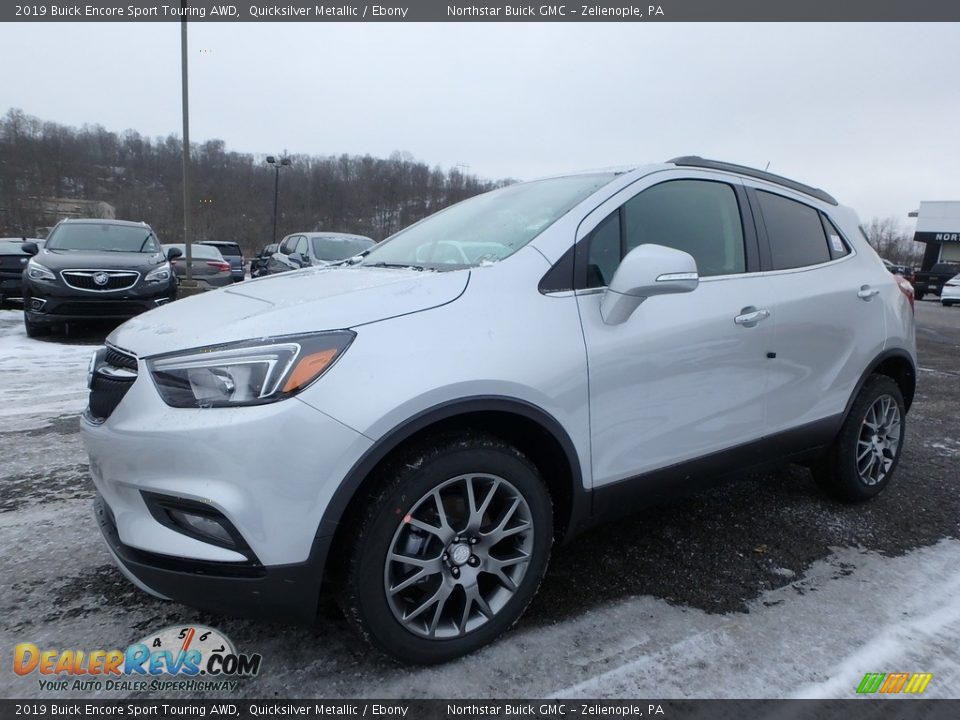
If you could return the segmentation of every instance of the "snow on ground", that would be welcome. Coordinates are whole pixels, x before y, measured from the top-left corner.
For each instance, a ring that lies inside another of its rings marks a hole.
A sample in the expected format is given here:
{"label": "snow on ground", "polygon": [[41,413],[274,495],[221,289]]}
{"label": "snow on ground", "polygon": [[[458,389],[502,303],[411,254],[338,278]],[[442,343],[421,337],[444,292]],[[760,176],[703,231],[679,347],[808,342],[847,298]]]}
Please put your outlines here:
{"label": "snow on ground", "polygon": [[86,403],[86,368],[93,350],[89,344],[66,344],[59,338],[30,339],[26,335],[23,324],[23,314],[20,310],[0,309],[0,426],[4,431],[32,429],[46,425],[50,418],[71,413],[79,414]]}

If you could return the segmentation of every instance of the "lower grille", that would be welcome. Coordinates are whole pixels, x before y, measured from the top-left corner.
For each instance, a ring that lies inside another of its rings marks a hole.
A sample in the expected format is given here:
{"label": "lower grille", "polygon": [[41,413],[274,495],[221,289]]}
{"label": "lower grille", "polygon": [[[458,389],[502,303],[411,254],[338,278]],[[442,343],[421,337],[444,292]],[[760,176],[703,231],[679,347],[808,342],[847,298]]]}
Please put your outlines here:
{"label": "lower grille", "polygon": [[108,345],[103,356],[103,361],[95,368],[91,378],[89,398],[89,413],[95,420],[102,421],[109,417],[135,382],[137,377],[137,357]]}
{"label": "lower grille", "polygon": [[91,302],[67,302],[59,305],[52,313],[70,316],[87,316],[91,317],[104,316],[131,316],[139,314],[146,309],[141,303],[120,301],[95,301]]}

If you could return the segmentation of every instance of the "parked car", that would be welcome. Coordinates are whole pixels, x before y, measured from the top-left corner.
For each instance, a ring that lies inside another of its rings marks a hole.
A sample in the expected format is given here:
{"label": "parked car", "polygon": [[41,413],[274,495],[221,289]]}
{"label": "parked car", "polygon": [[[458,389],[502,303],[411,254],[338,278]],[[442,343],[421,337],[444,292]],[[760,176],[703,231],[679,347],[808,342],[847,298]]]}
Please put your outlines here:
{"label": "parked car", "polygon": [[22,250],[31,256],[23,275],[24,321],[27,334],[32,338],[66,322],[89,319],[126,319],[176,299],[176,281],[168,261],[152,228],[143,222],[93,219],[68,219],[56,225],[42,246],[35,242],[21,243]]}
{"label": "parked car", "polygon": [[914,273],[912,282],[915,290],[916,299],[921,300],[928,293],[940,296],[945,283],[960,273],[960,263],[945,262],[935,264],[927,271],[918,271]]}
{"label": "parked car", "polygon": [[960,303],[960,274],[957,274],[949,280],[944,283],[940,293],[941,302],[943,306],[949,306]]}
{"label": "parked car", "polygon": [[279,244],[275,243],[271,243],[263,247],[251,260],[251,277],[254,278],[268,274],[267,269],[272,255],[278,251]]}
{"label": "parked car", "polygon": [[23,296],[22,275],[31,255],[23,250],[22,245],[26,242],[33,242],[39,247],[45,242],[41,239],[21,237],[23,238],[0,238],[0,305],[9,300],[20,302]]}
{"label": "parked car", "polygon": [[199,244],[215,247],[219,250],[223,258],[228,261],[231,267],[231,274],[234,282],[242,282],[245,278],[245,259],[241,248],[238,243],[229,241],[201,241]]}
{"label": "parked car", "polygon": [[[196,243],[191,245],[191,260],[190,264],[192,277],[199,285],[211,288],[217,288],[231,285],[235,280],[231,264],[223,256],[218,248],[207,244]],[[186,258],[186,249],[184,244],[167,244],[163,246],[165,251],[175,250],[179,254],[171,262],[179,283],[185,278],[187,265]]]}
{"label": "parked car", "polygon": [[374,241],[368,237],[341,233],[317,232],[288,234],[282,241],[268,264],[268,274],[275,274],[312,266],[324,266],[343,261],[367,251],[375,245]]}
{"label": "parked car", "polygon": [[886,259],[882,258],[881,259],[888,271],[894,274],[901,275],[909,281],[912,278],[913,272],[912,268],[908,266],[900,264],[896,264]]}
{"label": "parked car", "polygon": [[[82,420],[100,528],[124,574],[144,590],[198,607],[306,620],[314,618],[322,579],[332,582],[347,617],[376,647],[407,662],[438,663],[487,645],[517,621],[538,588],[553,546],[600,522],[708,481],[781,459],[808,463],[822,489],[846,501],[868,500],[889,485],[899,462],[916,376],[914,315],[908,297],[858,231],[858,216],[819,189],[741,166],[689,157],[626,170],[586,172],[507,186],[464,201],[400,232],[372,249],[360,262],[260,279],[244,290],[191,297],[117,328],[94,358],[89,406]],[[446,242],[485,250],[474,262],[446,253]],[[263,449],[263,437],[283,438],[283,461]],[[443,243],[441,260],[427,259]]]}

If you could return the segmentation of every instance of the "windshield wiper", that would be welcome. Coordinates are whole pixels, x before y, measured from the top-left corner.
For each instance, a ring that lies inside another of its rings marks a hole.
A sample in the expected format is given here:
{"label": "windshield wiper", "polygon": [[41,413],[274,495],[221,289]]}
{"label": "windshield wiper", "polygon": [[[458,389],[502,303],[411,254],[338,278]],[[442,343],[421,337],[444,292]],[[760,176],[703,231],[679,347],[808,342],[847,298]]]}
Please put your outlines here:
{"label": "windshield wiper", "polygon": [[374,262],[376,263],[361,263],[361,266],[366,267],[398,268],[419,270],[417,271],[423,271],[427,269],[425,266],[406,263]]}

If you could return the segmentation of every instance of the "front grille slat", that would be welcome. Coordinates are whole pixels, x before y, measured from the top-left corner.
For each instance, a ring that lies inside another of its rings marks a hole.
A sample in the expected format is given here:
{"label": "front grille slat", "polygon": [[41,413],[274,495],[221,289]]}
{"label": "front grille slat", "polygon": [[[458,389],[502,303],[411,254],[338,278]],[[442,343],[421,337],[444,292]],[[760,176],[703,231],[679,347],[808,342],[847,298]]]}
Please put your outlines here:
{"label": "front grille slat", "polygon": [[[89,411],[94,418],[100,421],[106,420],[112,413],[135,382],[138,363],[136,356],[107,344],[102,363],[94,371],[91,383],[89,398]],[[101,370],[105,367],[121,369],[134,374],[127,378],[104,374]]]}
{"label": "front grille slat", "polygon": [[[60,272],[63,280],[70,288],[81,290],[99,292],[117,291],[132,288],[138,283],[140,272],[132,271],[88,270],[65,270]],[[98,278],[105,282],[97,282]]]}

